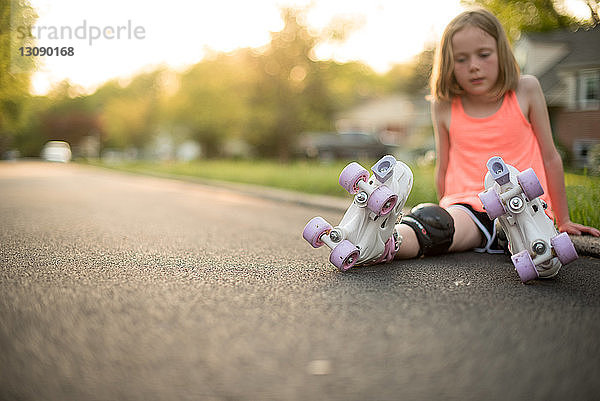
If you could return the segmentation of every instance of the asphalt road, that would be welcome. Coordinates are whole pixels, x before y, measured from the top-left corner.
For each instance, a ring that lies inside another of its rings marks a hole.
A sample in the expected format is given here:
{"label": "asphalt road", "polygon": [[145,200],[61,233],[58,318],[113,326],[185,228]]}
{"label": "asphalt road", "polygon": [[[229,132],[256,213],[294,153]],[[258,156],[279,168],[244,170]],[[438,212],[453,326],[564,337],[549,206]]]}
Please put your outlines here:
{"label": "asphalt road", "polygon": [[506,256],[463,253],[339,272],[327,262],[326,249],[313,250],[301,237],[302,226],[316,214],[335,222],[341,217],[337,212],[279,202],[193,183],[123,174],[83,166],[21,162],[0,164],[0,400],[507,400],[600,400],[600,259],[584,257],[562,270],[558,278],[523,286]]}

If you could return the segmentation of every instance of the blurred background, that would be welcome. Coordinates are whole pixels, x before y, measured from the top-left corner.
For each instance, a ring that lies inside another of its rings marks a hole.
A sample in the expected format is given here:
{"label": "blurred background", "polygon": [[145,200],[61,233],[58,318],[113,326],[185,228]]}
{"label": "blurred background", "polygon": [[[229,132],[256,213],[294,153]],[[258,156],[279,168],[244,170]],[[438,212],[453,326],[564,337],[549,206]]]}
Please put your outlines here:
{"label": "blurred background", "polygon": [[[447,22],[468,7],[483,6],[497,14],[507,30],[524,72],[536,73],[545,90],[557,143],[568,166],[593,170],[600,162],[600,31],[598,25],[599,0],[504,0],[342,1],[332,0],[296,1],[277,0],[198,2],[175,1],[154,3],[142,1],[0,0],[0,156],[4,159],[40,156],[49,141],[66,141],[74,159],[115,163],[140,160],[189,162],[202,159],[298,160],[373,159],[390,152],[407,161],[433,162],[433,133],[429,116],[428,83],[435,46]],[[25,48],[72,48],[72,55],[22,56]],[[586,45],[577,51],[576,43]]]}

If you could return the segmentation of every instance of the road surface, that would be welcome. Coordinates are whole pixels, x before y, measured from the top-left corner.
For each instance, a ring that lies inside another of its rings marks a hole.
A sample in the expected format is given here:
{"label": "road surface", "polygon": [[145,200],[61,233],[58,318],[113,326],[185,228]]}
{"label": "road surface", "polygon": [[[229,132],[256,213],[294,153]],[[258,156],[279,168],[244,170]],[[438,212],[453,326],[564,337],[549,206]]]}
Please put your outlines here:
{"label": "road surface", "polygon": [[301,237],[301,230],[310,217],[321,215],[335,223],[341,216],[337,212],[279,202],[195,183],[132,175],[72,164],[0,163],[0,399],[5,400],[472,400],[591,400],[600,398],[600,260],[584,256],[563,270],[558,278],[523,286],[505,255],[456,254],[339,272],[328,262],[326,249],[313,250]]}

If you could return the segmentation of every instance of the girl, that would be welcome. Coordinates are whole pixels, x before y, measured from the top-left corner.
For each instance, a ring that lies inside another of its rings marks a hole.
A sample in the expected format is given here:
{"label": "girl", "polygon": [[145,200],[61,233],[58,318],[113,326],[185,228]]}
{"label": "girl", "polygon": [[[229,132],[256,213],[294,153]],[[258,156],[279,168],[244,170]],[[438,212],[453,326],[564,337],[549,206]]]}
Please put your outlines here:
{"label": "girl", "polygon": [[564,181],[562,161],[554,145],[545,100],[538,80],[532,76],[521,76],[505,32],[496,17],[486,10],[466,11],[451,21],[444,32],[437,50],[431,81],[431,89],[433,98],[432,117],[437,150],[436,183],[440,206],[432,205],[419,205],[396,226],[400,247],[395,257],[400,259],[446,252],[471,250],[480,247],[489,251],[495,231],[477,196],[483,189],[483,178],[487,171],[486,162],[492,156],[501,156],[507,164],[514,165],[520,172],[532,166],[546,192],[542,197],[549,206],[549,215],[554,218],[560,232],[578,235],[585,233],[600,237],[600,230],[572,222],[569,217]]}

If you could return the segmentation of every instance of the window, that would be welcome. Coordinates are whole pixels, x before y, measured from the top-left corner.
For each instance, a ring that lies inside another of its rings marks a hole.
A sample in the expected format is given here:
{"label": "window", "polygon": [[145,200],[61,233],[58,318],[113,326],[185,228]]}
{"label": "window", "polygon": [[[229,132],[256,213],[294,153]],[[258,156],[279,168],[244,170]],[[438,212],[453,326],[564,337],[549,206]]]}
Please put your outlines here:
{"label": "window", "polygon": [[588,139],[576,139],[573,144],[573,156],[574,158],[573,163],[576,167],[580,168],[589,167],[593,165],[593,150],[596,146],[600,146],[600,140]]}
{"label": "window", "polygon": [[577,97],[579,108],[586,110],[600,108],[600,70],[582,70],[578,77],[578,95]]}

